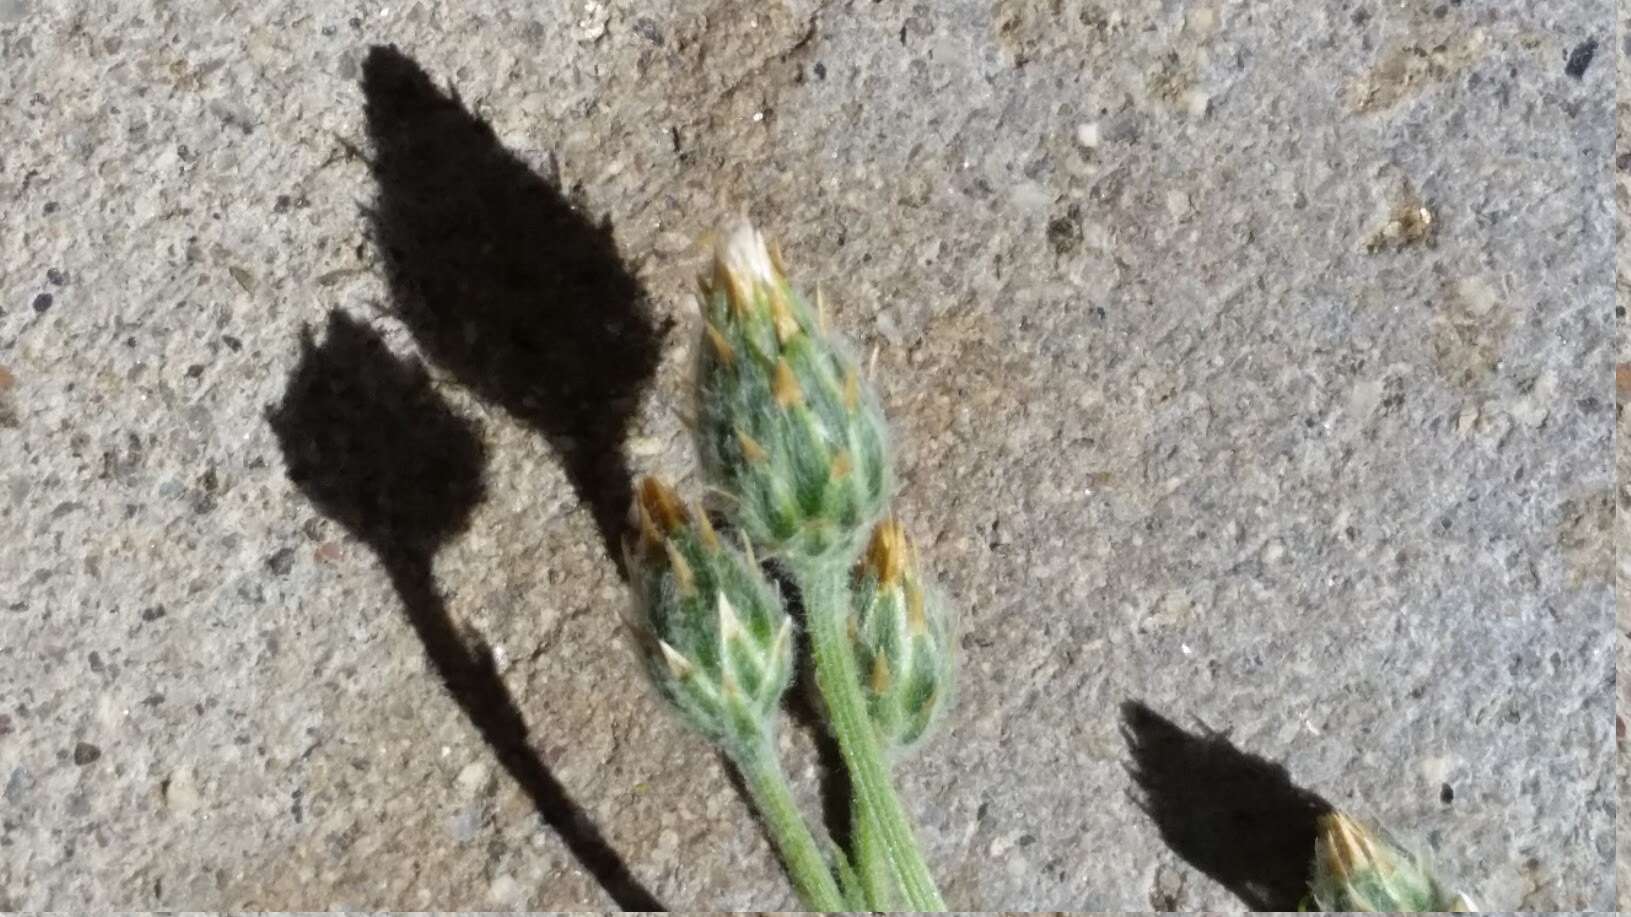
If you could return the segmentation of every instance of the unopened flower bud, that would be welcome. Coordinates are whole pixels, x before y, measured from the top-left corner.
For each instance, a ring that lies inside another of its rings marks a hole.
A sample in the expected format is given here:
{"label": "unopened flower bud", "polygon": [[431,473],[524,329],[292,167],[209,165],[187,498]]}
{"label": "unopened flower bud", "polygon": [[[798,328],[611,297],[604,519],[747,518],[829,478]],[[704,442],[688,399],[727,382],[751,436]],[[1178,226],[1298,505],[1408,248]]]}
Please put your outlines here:
{"label": "unopened flower bud", "polygon": [[1333,811],[1318,818],[1314,870],[1310,891],[1313,902],[1320,910],[1344,912],[1469,912],[1477,910],[1468,897],[1446,889],[1419,858],[1382,833],[1375,832],[1341,812]]}
{"label": "unopened flower bud", "polygon": [[939,593],[924,579],[916,554],[900,525],[891,518],[878,523],[870,541],[852,576],[852,598],[854,605],[854,650],[874,726],[887,745],[901,750],[909,747],[922,738],[946,704],[953,680],[952,636],[949,615]]}
{"label": "unopened flower bud", "polygon": [[631,532],[624,543],[635,614],[629,622],[655,686],[690,723],[710,739],[732,749],[751,748],[762,738],[790,681],[793,667],[792,625],[775,591],[756,564],[720,538],[702,512],[688,507],[668,487],[651,477],[641,480],[631,514]]}
{"label": "unopened flower bud", "polygon": [[744,223],[724,235],[717,248],[711,274],[701,279],[704,326],[697,367],[697,436],[703,469],[710,482],[735,498],[735,519],[752,540],[774,553],[809,560],[848,559],[887,504],[891,487],[883,417],[875,395],[848,348],[827,330],[820,301],[814,309],[787,281],[780,260],[753,226]]}

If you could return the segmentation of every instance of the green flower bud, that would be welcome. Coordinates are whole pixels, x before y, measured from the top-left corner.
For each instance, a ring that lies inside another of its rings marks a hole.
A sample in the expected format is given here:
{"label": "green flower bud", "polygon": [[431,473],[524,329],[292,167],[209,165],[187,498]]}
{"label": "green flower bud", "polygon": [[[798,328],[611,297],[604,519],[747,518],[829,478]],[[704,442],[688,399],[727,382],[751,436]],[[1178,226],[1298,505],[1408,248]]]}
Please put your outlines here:
{"label": "green flower bud", "polygon": [[1467,897],[1447,890],[1419,859],[1386,836],[1375,833],[1341,812],[1329,812],[1318,819],[1311,898],[1320,910],[1343,912],[1471,912],[1477,909]]}
{"label": "green flower bud", "polygon": [[827,330],[820,293],[814,309],[785,279],[781,260],[752,226],[744,223],[724,237],[716,251],[712,274],[700,280],[704,326],[698,361],[696,430],[702,467],[710,482],[735,499],[734,518],[753,541],[772,553],[815,561],[851,557],[886,506],[892,487],[881,408],[849,349]]}
{"label": "green flower bud", "polygon": [[913,548],[896,520],[887,519],[877,525],[865,554],[852,575],[852,641],[872,722],[887,746],[906,749],[922,738],[946,704],[953,680],[953,658],[949,617],[938,593],[924,581]]}
{"label": "green flower bud", "polygon": [[736,750],[756,747],[769,728],[793,672],[792,624],[774,588],[749,556],[722,542],[702,512],[688,510],[672,491],[654,478],[642,479],[631,513],[633,533],[624,542],[635,616],[629,623],[655,686],[692,725],[713,741]]}

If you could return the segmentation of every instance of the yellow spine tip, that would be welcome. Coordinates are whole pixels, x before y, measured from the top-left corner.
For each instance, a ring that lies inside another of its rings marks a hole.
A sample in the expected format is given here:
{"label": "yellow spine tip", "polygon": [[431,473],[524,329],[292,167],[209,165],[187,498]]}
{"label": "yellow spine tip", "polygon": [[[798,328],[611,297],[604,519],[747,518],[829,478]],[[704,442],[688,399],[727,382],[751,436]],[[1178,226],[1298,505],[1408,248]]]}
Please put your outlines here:
{"label": "yellow spine tip", "polygon": [[891,675],[885,656],[879,655],[874,660],[870,675],[870,688],[874,694],[882,694],[887,691],[891,683]]}
{"label": "yellow spine tip", "polygon": [[707,549],[711,551],[718,551],[721,546],[716,532],[707,514],[699,508],[696,514],[698,532]]}
{"label": "yellow spine tip", "polygon": [[829,474],[830,479],[836,481],[844,479],[854,471],[854,464],[849,450],[841,450],[830,459]]}
{"label": "yellow spine tip", "polygon": [[860,382],[857,371],[852,367],[846,370],[843,381],[842,401],[846,410],[853,412],[858,409],[861,397]]}
{"label": "yellow spine tip", "polygon": [[914,580],[908,580],[905,587],[906,597],[907,622],[909,633],[916,637],[928,633],[928,626],[926,615],[924,594],[920,585]]}
{"label": "yellow spine tip", "polygon": [[768,460],[768,455],[762,445],[744,431],[737,429],[736,436],[744,458],[751,463],[758,464]]}
{"label": "yellow spine tip", "polygon": [[794,316],[783,291],[779,286],[771,286],[769,298],[774,329],[779,343],[784,346],[803,331]]}
{"label": "yellow spine tip", "polygon": [[705,334],[719,362],[728,367],[734,365],[735,355],[734,350],[724,336],[716,326],[710,322],[705,324]]}
{"label": "yellow spine tip", "polygon": [[773,396],[778,406],[786,409],[803,403],[803,393],[789,363],[784,359],[779,359],[776,366],[772,389]]}
{"label": "yellow spine tip", "polygon": [[671,541],[664,541],[670,567],[674,574],[677,588],[682,596],[692,596],[695,592],[695,577],[687,561]]}
{"label": "yellow spine tip", "polygon": [[784,277],[787,275],[784,258],[777,240],[771,239],[767,247],[771,263],[777,273]]}

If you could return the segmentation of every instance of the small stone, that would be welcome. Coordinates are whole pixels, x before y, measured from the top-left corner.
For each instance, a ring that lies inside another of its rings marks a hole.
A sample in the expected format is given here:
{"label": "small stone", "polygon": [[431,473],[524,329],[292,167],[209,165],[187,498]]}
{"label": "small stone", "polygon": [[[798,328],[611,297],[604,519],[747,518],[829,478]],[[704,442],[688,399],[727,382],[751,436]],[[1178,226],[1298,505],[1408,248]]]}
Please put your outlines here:
{"label": "small stone", "polygon": [[472,762],[464,767],[457,776],[456,781],[461,792],[467,796],[475,796],[482,793],[489,787],[491,779],[491,772],[483,762]]}
{"label": "small stone", "polygon": [[492,881],[489,891],[489,899],[496,903],[509,903],[515,901],[520,895],[522,890],[520,884],[511,876],[507,874],[501,874]]}
{"label": "small stone", "polygon": [[102,756],[101,748],[86,742],[78,742],[73,750],[72,757],[75,765],[84,766],[94,762]]}
{"label": "small stone", "polygon": [[67,273],[57,268],[49,268],[46,273],[47,279],[52,285],[61,286],[66,284],[68,277]]}
{"label": "small stone", "polygon": [[660,47],[664,45],[664,37],[657,23],[649,17],[639,17],[632,26],[632,30],[641,37]]}
{"label": "small stone", "polygon": [[650,436],[637,436],[629,439],[627,443],[628,453],[634,457],[650,457],[660,454],[664,447],[663,441],[656,437]]}
{"label": "small stone", "polygon": [[32,784],[29,773],[21,766],[17,766],[12,771],[7,781],[3,792],[0,792],[0,798],[12,805],[21,804]]}
{"label": "small stone", "polygon": [[1575,79],[1581,79],[1594,58],[1598,44],[1596,38],[1590,38],[1573,48],[1566,59],[1565,68],[1566,75]]}
{"label": "small stone", "polygon": [[1166,206],[1171,217],[1176,220],[1182,220],[1189,215],[1191,208],[1191,201],[1188,192],[1179,189],[1175,189],[1168,192],[1166,196]]}
{"label": "small stone", "polygon": [[160,793],[166,809],[174,815],[183,816],[189,815],[199,808],[201,798],[195,774],[190,767],[181,767],[172,772],[160,783]]}
{"label": "small stone", "polygon": [[43,313],[50,309],[54,300],[52,294],[43,292],[35,297],[32,303],[32,307],[36,313]]}
{"label": "small stone", "polygon": [[481,832],[485,820],[481,804],[475,804],[465,808],[450,818],[448,824],[449,832],[455,841],[465,843],[475,839]]}
{"label": "small stone", "polygon": [[278,576],[287,575],[292,569],[295,558],[295,552],[293,548],[282,548],[266,559],[266,565],[271,572]]}

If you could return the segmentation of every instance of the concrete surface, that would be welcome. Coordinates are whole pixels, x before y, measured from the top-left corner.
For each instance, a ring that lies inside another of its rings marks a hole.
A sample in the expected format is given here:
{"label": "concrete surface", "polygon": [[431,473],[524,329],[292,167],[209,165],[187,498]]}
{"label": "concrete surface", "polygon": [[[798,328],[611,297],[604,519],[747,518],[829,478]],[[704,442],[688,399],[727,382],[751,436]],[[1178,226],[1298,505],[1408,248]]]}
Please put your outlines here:
{"label": "concrete surface", "polygon": [[[1616,71],[1618,86],[1616,112],[1615,197],[1617,224],[1616,265],[1616,497],[1617,671],[1618,701],[1616,729],[1618,788],[1618,817],[1616,871],[1619,911],[1631,910],[1631,826],[1626,801],[1631,798],[1631,756],[1627,744],[1627,722],[1631,715],[1631,514],[1625,511],[1631,508],[1631,422],[1626,415],[1627,403],[1631,401],[1631,325],[1626,316],[1631,307],[1631,247],[1623,243],[1631,236],[1631,68],[1620,66]],[[1630,53],[1631,0],[1621,0],[1617,7],[1621,57]]]}
{"label": "concrete surface", "polygon": [[[0,421],[0,905],[21,908],[782,908],[795,902],[721,763],[655,705],[616,630],[622,583],[608,549],[630,469],[684,475],[692,465],[683,426],[697,236],[744,207],[779,238],[799,280],[825,286],[836,324],[869,350],[900,435],[901,512],[964,613],[959,703],[947,726],[898,776],[951,905],[971,909],[1238,909],[1293,904],[1310,817],[1325,800],[1382,820],[1421,845],[1493,909],[1603,909],[1614,905],[1612,219],[1614,74],[1623,52],[1608,2],[861,2],[104,2],[0,0]],[[811,730],[787,728],[788,761],[813,810],[823,789]]]}

